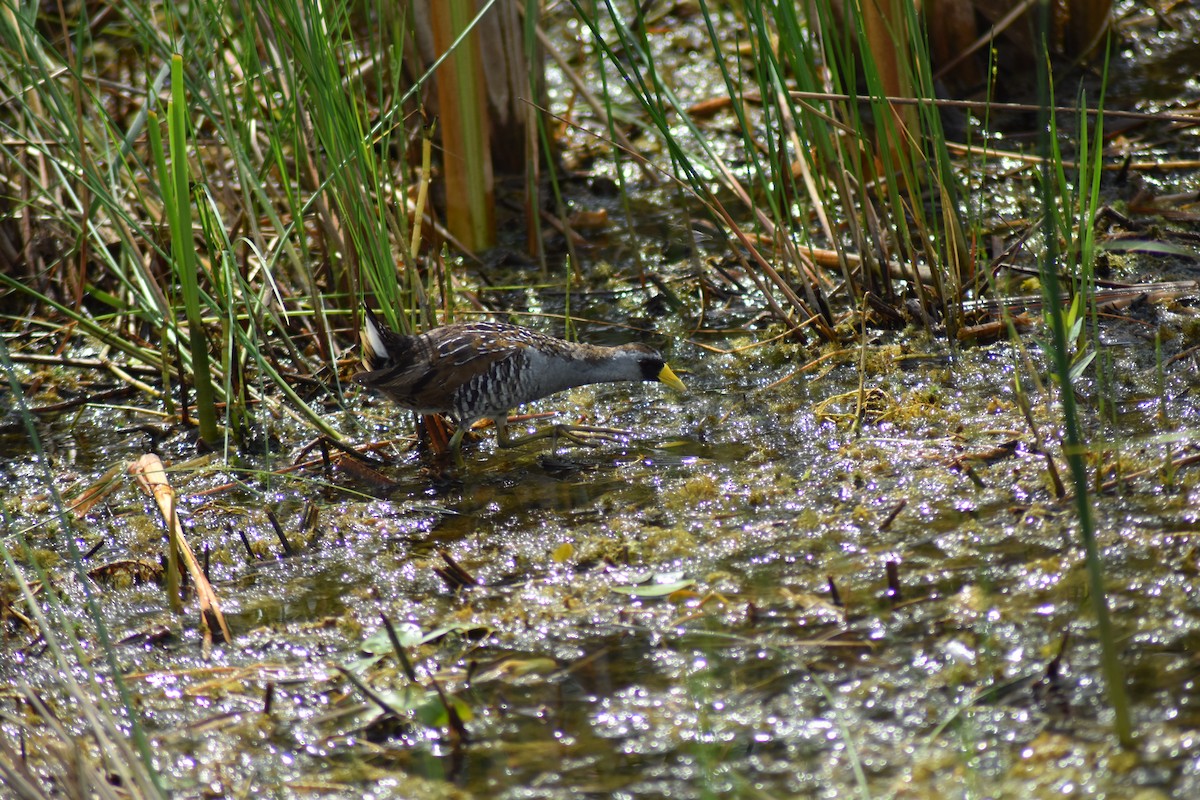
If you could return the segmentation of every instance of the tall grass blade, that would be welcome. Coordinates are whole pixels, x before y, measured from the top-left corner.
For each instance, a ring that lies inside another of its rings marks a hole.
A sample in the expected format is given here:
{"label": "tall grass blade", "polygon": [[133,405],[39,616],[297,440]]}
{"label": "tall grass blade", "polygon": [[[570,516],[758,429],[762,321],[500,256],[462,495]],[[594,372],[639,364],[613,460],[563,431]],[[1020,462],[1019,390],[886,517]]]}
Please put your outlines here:
{"label": "tall grass blade", "polygon": [[[1057,377],[1065,431],[1064,455],[1067,460],[1072,479],[1081,541],[1084,551],[1092,605],[1096,620],[1106,692],[1114,717],[1114,729],[1118,740],[1123,747],[1133,747],[1134,740],[1124,672],[1110,617],[1102,563],[1098,549],[1087,468],[1084,458],[1087,446],[1082,433],[1072,380],[1071,348],[1069,340],[1066,315],[1060,311],[1061,286],[1059,276],[1058,228],[1053,210],[1060,203],[1053,187],[1060,185],[1062,159],[1053,133],[1052,77],[1047,35],[1049,28],[1047,3],[1040,16],[1043,53],[1038,69],[1039,94],[1044,108],[1039,114],[1039,148],[1041,156],[1044,252],[1039,266],[1046,307],[1053,310],[1048,315],[1051,332],[1050,357]],[[1090,225],[1091,220],[1080,222]]]}
{"label": "tall grass blade", "polygon": [[209,448],[216,448],[222,438],[217,423],[215,397],[209,358],[208,343],[201,310],[198,268],[192,229],[190,180],[188,162],[187,107],[184,87],[182,54],[174,54],[171,59],[171,92],[167,115],[171,161],[169,178],[162,176],[162,186],[171,188],[164,195],[172,242],[172,264],[179,283],[188,324],[188,333],[192,363],[192,378],[195,391],[200,440]]}

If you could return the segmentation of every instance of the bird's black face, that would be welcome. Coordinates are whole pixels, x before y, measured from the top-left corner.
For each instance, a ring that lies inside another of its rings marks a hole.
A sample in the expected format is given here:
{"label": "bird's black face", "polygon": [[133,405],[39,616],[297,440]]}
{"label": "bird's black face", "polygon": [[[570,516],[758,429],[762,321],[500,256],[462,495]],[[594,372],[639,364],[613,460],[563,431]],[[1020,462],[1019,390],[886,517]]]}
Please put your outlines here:
{"label": "bird's black face", "polygon": [[641,370],[643,380],[648,381],[659,381],[661,373],[665,365],[665,360],[656,353],[652,351],[639,358],[638,362]]}

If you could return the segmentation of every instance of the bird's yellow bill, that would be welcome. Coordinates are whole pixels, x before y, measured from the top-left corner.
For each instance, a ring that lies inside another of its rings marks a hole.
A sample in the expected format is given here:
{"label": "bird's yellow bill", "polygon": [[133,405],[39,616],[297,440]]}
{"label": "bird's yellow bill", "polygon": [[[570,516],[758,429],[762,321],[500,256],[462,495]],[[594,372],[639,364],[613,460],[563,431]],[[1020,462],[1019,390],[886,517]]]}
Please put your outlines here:
{"label": "bird's yellow bill", "polygon": [[659,381],[665,384],[671,388],[679,392],[686,392],[686,388],[684,384],[670,368],[669,366],[664,364],[657,377]]}

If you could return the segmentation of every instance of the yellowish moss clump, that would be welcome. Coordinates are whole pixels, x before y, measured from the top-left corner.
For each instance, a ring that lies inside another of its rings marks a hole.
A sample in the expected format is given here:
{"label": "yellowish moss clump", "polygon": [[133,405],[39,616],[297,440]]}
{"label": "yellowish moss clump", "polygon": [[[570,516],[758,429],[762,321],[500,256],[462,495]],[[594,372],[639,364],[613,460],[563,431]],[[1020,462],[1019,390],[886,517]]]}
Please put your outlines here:
{"label": "yellowish moss clump", "polygon": [[1187,345],[1192,345],[1200,341],[1200,318],[1196,317],[1191,317],[1183,321],[1180,329],[1180,333]]}
{"label": "yellowish moss clump", "polygon": [[57,552],[48,549],[34,548],[32,551],[32,560],[37,562],[43,569],[49,570],[53,570],[62,562],[62,558]]}
{"label": "yellowish moss clump", "polygon": [[778,340],[770,344],[747,352],[757,355],[757,365],[772,368],[793,367],[797,364],[801,364],[808,360],[808,353],[806,349],[796,343],[783,340]]}
{"label": "yellowish moss clump", "polygon": [[985,408],[988,414],[998,415],[1012,411],[1016,405],[1010,401],[1004,400],[995,397],[991,397],[988,401]]}
{"label": "yellowish moss clump", "polygon": [[144,514],[135,514],[127,517],[125,522],[128,530],[133,536],[135,549],[142,553],[159,553],[165,545],[165,533],[161,518]]}
{"label": "yellowish moss clump", "polygon": [[779,493],[774,486],[769,487],[761,484],[756,484],[751,486],[747,495],[746,500],[747,504],[753,507],[757,507],[767,504],[772,497],[776,496]]}
{"label": "yellowish moss clump", "polygon": [[688,480],[679,488],[677,496],[685,505],[695,504],[714,501],[720,497],[720,487],[715,478],[706,474],[701,474],[693,477]]}
{"label": "yellowish moss clump", "polygon": [[890,344],[881,346],[868,347],[865,360],[865,365],[869,374],[888,374],[893,372],[897,369],[896,364],[898,358],[906,354],[906,348],[898,344]]}
{"label": "yellowish moss clump", "polygon": [[691,532],[681,527],[677,526],[670,528],[650,528],[646,530],[643,546],[652,559],[658,561],[678,557],[684,557],[694,555],[700,544]]}

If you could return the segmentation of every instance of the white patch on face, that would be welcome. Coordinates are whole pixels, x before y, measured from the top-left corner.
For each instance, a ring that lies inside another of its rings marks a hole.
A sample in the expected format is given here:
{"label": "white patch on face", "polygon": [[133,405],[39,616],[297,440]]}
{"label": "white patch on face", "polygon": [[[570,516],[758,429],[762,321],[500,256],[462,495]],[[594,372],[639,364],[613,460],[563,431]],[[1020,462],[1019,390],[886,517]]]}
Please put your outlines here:
{"label": "white patch on face", "polygon": [[383,359],[388,356],[388,352],[380,332],[372,320],[369,317],[366,322],[365,332],[367,344],[378,359]]}

